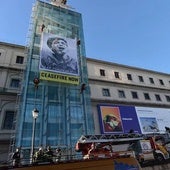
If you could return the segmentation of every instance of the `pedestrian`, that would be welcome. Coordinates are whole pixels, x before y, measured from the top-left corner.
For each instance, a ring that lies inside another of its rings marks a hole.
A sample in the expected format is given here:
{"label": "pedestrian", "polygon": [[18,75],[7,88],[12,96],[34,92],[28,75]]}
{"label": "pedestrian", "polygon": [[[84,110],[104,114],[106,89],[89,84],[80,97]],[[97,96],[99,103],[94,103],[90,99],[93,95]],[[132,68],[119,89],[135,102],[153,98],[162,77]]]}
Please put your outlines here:
{"label": "pedestrian", "polygon": [[58,148],[56,150],[56,162],[58,162],[58,164],[61,160],[61,150],[62,149]]}
{"label": "pedestrian", "polygon": [[45,161],[44,160],[44,153],[42,148],[41,146],[37,152],[35,152],[35,157],[34,155],[35,161],[36,163],[41,162]]}
{"label": "pedestrian", "polygon": [[50,161],[48,162],[53,163],[53,160],[54,154],[50,146],[47,146],[47,148],[45,152],[45,155],[44,155],[47,161]]}
{"label": "pedestrian", "polygon": [[14,152],[12,157],[13,161],[13,166],[15,167],[19,167],[20,166],[21,156],[19,148],[16,148],[16,151]]}

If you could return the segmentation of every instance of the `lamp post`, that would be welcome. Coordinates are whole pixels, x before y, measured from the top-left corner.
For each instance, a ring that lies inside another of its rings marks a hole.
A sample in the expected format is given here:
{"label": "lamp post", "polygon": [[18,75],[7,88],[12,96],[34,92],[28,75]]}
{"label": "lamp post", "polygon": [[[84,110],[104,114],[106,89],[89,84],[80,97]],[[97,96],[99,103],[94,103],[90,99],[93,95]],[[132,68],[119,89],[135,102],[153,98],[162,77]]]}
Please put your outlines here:
{"label": "lamp post", "polygon": [[32,135],[31,151],[30,153],[32,154],[30,155],[31,161],[30,160],[31,164],[33,163],[34,149],[35,134],[36,126],[36,120],[38,116],[39,112],[36,108],[32,111],[33,121]]}

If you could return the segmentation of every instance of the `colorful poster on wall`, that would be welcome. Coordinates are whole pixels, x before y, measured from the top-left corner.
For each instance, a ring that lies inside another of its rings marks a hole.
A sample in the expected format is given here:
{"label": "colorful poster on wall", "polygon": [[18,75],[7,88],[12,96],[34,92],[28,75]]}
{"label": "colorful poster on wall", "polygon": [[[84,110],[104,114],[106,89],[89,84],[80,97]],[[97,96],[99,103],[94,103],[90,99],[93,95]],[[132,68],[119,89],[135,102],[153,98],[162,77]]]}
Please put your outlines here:
{"label": "colorful poster on wall", "polygon": [[118,106],[120,110],[121,116],[122,121],[124,129],[124,133],[129,133],[132,129],[134,133],[141,133],[140,125],[137,117],[136,110],[134,106]]}
{"label": "colorful poster on wall", "polygon": [[135,108],[130,106],[125,106],[107,105],[98,105],[99,119],[100,121],[101,133],[107,134],[122,133],[127,133],[131,130],[132,130],[137,133],[141,133],[139,124],[135,110]]}
{"label": "colorful poster on wall", "polygon": [[164,133],[165,131],[165,127],[170,127],[170,109],[159,108],[141,107],[135,107],[136,109],[137,116],[140,124],[141,130],[143,134],[150,133],[155,133],[159,132],[160,133]]}
{"label": "colorful poster on wall", "polygon": [[[105,105],[101,104],[99,105],[98,106],[99,120],[101,132],[103,134],[125,133],[129,133],[130,129],[134,131],[132,132],[145,134],[154,133],[165,133],[166,130],[165,127],[170,127],[170,109],[160,108],[143,107],[139,107],[120,105]],[[118,127],[115,126],[117,125]]]}
{"label": "colorful poster on wall", "polygon": [[154,133],[155,132],[159,132],[158,124],[156,118],[154,117],[140,117],[139,120],[141,124],[143,134],[144,133],[150,133],[150,132]]}
{"label": "colorful poster on wall", "polygon": [[120,114],[119,108],[118,107],[106,106],[101,106],[100,109],[100,113],[102,114],[100,114],[102,122],[102,128],[104,133],[111,133],[115,132],[113,133],[123,132],[123,128],[121,119]]}
{"label": "colorful poster on wall", "polygon": [[53,34],[45,33],[42,34],[41,43],[40,56],[39,69],[42,70],[51,72],[55,72],[65,74],[73,75],[78,76],[79,74],[78,60],[77,51],[77,43],[76,39],[73,39],[64,37],[60,37]]}

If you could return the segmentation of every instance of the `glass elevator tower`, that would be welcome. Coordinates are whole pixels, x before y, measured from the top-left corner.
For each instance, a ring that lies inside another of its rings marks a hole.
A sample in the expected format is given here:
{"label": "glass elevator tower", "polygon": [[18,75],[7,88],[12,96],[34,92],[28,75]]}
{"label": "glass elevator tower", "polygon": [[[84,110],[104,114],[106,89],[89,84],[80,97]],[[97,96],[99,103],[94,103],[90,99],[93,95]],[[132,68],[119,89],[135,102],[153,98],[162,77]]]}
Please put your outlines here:
{"label": "glass elevator tower", "polygon": [[[49,145],[53,148],[59,147],[65,149],[68,153],[73,152],[76,142],[82,134],[93,134],[94,132],[93,118],[91,110],[90,96],[90,92],[88,84],[88,80],[84,39],[83,33],[82,18],[80,13],[74,11],[64,4],[58,5],[37,0],[33,8],[31,22],[32,20],[29,38],[29,43],[27,49],[27,57],[28,57],[21,98],[19,105],[19,109],[16,128],[17,130],[15,140],[15,147],[21,147],[25,152],[29,154],[31,146],[33,127],[33,123],[32,110],[36,109],[40,112],[36,120],[34,146],[36,148],[40,146],[45,147]],[[78,71],[75,73],[67,71],[44,69],[40,68],[41,58],[43,48],[50,50],[47,45],[45,47],[46,39],[51,36],[52,37],[63,37],[69,41],[72,46],[77,64]]]}

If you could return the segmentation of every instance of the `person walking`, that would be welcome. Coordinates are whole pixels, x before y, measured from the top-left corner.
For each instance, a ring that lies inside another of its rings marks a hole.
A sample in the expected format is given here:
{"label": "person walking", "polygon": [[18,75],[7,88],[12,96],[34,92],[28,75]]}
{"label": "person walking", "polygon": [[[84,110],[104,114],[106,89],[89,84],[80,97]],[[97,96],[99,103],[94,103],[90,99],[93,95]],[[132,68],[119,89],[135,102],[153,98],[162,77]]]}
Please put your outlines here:
{"label": "person walking", "polygon": [[19,148],[16,148],[16,151],[14,152],[12,157],[13,161],[13,166],[15,167],[19,167],[20,166],[21,156]]}
{"label": "person walking", "polygon": [[61,150],[62,149],[58,148],[56,150],[56,161],[58,164],[61,160]]}
{"label": "person walking", "polygon": [[53,163],[53,159],[54,155],[53,151],[50,146],[47,146],[47,148],[44,155],[47,161],[50,161],[48,162]]}

